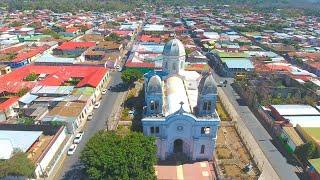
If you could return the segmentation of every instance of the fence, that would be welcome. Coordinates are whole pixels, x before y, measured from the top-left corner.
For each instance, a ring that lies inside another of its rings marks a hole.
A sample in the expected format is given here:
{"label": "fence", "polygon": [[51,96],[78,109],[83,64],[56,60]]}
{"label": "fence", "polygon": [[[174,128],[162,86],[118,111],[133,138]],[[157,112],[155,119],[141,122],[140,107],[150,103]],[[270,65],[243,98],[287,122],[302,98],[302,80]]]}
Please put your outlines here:
{"label": "fence", "polygon": [[260,178],[258,179],[274,179],[272,180],[280,179],[279,177],[264,154],[256,141],[244,123],[242,119],[239,115],[238,113],[228,99],[228,98],[224,92],[221,88],[218,88],[218,91],[219,97],[226,110],[229,114],[233,121],[236,121],[235,126],[236,129],[243,142],[247,148],[251,156],[256,164],[258,168],[261,172]]}

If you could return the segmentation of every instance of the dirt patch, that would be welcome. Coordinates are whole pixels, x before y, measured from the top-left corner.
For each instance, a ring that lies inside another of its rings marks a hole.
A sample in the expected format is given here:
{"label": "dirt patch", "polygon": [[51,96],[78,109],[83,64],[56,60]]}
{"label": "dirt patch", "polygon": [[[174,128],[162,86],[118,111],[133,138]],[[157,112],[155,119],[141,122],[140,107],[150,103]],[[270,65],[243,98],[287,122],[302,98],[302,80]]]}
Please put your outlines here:
{"label": "dirt patch", "polygon": [[224,169],[226,173],[228,176],[237,177],[241,176],[242,172],[242,171],[238,166],[234,165],[224,165]]}
{"label": "dirt patch", "polygon": [[224,144],[225,142],[225,136],[224,136],[222,128],[223,128],[225,127],[221,127],[218,131],[218,136],[217,134],[218,138],[217,136],[217,142],[215,143],[220,144]]}
{"label": "dirt patch", "polygon": [[[245,179],[257,179],[260,173],[258,169],[254,164],[254,163],[249,154],[249,153],[242,142],[234,126],[223,126],[219,128],[218,132],[216,152],[216,157],[218,161],[218,165],[220,169],[220,172],[223,178],[228,178]],[[242,169],[246,167],[249,163],[254,166],[252,171],[249,173],[243,172]]]}
{"label": "dirt patch", "polygon": [[218,147],[216,150],[218,158],[221,159],[230,159],[232,158],[232,154],[230,150],[227,148],[222,147]]}

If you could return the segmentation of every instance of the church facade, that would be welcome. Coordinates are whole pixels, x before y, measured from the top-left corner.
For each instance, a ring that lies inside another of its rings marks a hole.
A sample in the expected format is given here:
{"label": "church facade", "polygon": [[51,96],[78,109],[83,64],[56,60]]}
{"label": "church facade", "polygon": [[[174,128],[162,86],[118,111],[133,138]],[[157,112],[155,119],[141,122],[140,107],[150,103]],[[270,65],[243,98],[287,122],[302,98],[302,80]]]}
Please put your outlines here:
{"label": "church facade", "polygon": [[220,123],[220,119],[216,111],[217,90],[215,82],[211,74],[201,75],[194,71],[185,71],[184,69],[186,54],[183,44],[177,39],[173,39],[166,43],[163,52],[163,58],[162,71],[150,71],[144,75],[145,104],[144,115],[142,122],[144,135],[155,136],[158,150],[157,155],[160,159],[165,160],[178,153],[184,154],[191,160],[212,160],[217,136],[217,131]]}

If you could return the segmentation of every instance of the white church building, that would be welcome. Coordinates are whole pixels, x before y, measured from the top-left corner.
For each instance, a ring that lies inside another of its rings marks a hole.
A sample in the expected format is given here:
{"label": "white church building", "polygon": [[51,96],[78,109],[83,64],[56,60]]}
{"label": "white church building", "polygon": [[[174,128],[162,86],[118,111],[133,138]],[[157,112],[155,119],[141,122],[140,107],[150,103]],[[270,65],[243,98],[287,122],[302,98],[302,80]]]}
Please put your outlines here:
{"label": "white church building", "polygon": [[185,71],[184,68],[186,55],[184,47],[179,39],[173,39],[166,43],[163,52],[163,66],[162,71],[150,71],[144,75],[145,97],[145,101],[146,105],[142,122],[144,135],[155,136],[158,150],[157,155],[160,159],[164,160],[169,158],[176,154],[184,154],[191,160],[212,160],[217,136],[217,131],[220,123],[220,119],[216,111],[217,90],[215,82],[211,74],[201,75],[194,71]]}

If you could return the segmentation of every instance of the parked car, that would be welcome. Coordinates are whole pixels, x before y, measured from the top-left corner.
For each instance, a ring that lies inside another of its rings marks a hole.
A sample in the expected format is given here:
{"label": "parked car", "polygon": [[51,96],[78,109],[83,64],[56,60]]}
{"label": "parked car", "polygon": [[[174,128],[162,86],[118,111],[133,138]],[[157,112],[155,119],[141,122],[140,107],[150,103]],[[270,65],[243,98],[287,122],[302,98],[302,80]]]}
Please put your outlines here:
{"label": "parked car", "polygon": [[73,155],[76,150],[77,146],[77,144],[72,144],[69,148],[67,154],[68,155]]}
{"label": "parked car", "polygon": [[103,89],[101,93],[103,95],[105,95],[107,93],[107,89]]}
{"label": "parked car", "polygon": [[116,65],[116,69],[120,72],[122,71],[122,69],[120,65]]}
{"label": "parked car", "polygon": [[82,139],[83,135],[83,132],[78,132],[80,133],[77,133],[73,141],[74,144],[79,144]]}
{"label": "parked car", "polygon": [[98,109],[100,106],[100,101],[96,102],[94,105],[94,109]]}
{"label": "parked car", "polygon": [[88,116],[87,120],[89,120],[89,121],[93,119],[93,113],[91,112]]}
{"label": "parked car", "polygon": [[226,87],[227,83],[227,80],[223,80],[225,81],[220,81],[220,84],[219,82],[218,87]]}

